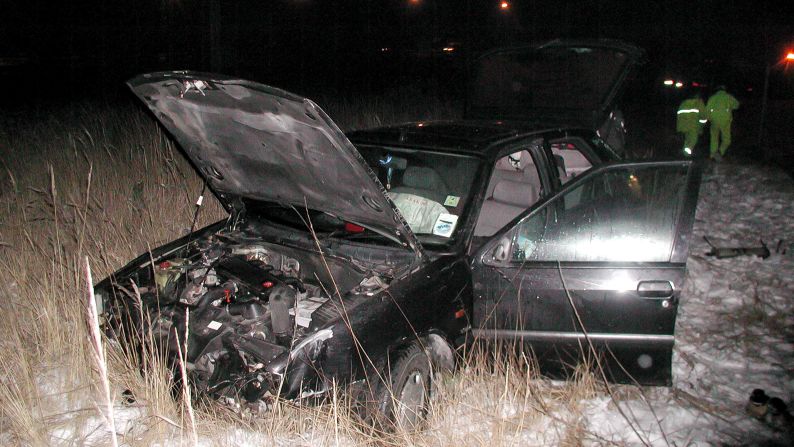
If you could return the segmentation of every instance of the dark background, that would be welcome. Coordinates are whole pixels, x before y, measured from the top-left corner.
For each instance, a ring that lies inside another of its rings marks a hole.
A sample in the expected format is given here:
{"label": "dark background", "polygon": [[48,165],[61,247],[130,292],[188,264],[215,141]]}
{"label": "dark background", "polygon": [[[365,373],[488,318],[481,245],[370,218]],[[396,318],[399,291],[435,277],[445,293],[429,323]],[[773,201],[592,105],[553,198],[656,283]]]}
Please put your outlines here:
{"label": "dark background", "polygon": [[[170,69],[188,69],[226,73],[285,88],[306,95],[345,93],[376,93],[395,86],[417,84],[425,91],[454,96],[459,94],[466,76],[464,68],[483,48],[560,37],[608,37],[632,41],[648,50],[648,62],[638,76],[638,93],[647,97],[669,94],[658,88],[662,78],[672,76],[707,84],[724,83],[741,96],[757,96],[762,88],[766,64],[775,63],[794,42],[794,2],[776,2],[774,8],[761,2],[691,1],[641,1],[591,0],[563,2],[516,0],[504,11],[495,0],[149,0],[127,1],[75,0],[65,2],[21,1],[6,2],[0,21],[0,80],[4,85],[3,104],[60,98],[113,97],[123,92],[123,81],[142,72]],[[792,97],[794,73],[785,74],[787,66],[771,70],[771,96]],[[442,51],[445,46],[455,48],[451,53]]]}

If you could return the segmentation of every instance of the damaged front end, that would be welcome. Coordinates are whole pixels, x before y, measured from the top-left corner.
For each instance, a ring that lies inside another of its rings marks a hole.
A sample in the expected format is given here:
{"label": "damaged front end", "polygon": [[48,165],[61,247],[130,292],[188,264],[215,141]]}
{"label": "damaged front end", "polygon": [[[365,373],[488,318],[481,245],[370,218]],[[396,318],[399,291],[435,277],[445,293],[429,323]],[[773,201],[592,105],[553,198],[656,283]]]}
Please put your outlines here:
{"label": "damaged front end", "polygon": [[96,291],[102,302],[106,330],[110,336],[143,355],[164,354],[179,383],[179,357],[182,349],[189,382],[200,394],[234,403],[257,403],[274,394],[290,399],[325,392],[327,381],[322,372],[327,341],[332,340],[339,321],[338,302],[346,294],[371,294],[373,282],[387,288],[391,276],[368,269],[329,253],[319,254],[306,243],[305,247],[285,246],[267,242],[250,229],[201,230],[193,241],[177,241],[135,261],[128,267],[97,285]]}
{"label": "damaged front end", "polygon": [[[422,247],[362,156],[331,119],[312,101],[272,87],[220,75],[179,71],[142,74],[127,83],[179,145],[222,206],[230,213],[229,219],[144,255],[95,287],[104,306],[107,332],[143,355],[150,355],[149,346],[165,354],[176,372],[183,357],[189,381],[200,393],[219,398],[257,402],[270,393],[290,399],[324,392],[330,379],[350,380],[350,328],[341,320],[340,309],[350,312],[351,308],[391,286],[392,279],[404,274],[423,258]],[[325,362],[328,345],[336,347],[332,361]]]}

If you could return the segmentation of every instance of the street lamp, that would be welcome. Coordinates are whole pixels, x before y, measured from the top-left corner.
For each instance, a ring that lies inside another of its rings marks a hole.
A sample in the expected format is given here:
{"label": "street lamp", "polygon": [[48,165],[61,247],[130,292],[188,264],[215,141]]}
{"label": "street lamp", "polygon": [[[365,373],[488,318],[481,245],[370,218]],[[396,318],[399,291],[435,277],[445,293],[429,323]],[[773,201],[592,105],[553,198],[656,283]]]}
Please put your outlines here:
{"label": "street lamp", "polygon": [[758,146],[761,147],[764,133],[765,115],[767,106],[768,96],[769,78],[772,67],[778,65],[785,63],[787,68],[790,62],[794,61],[794,51],[787,51],[786,55],[779,61],[774,64],[766,64],[764,84],[761,111],[758,139]]}

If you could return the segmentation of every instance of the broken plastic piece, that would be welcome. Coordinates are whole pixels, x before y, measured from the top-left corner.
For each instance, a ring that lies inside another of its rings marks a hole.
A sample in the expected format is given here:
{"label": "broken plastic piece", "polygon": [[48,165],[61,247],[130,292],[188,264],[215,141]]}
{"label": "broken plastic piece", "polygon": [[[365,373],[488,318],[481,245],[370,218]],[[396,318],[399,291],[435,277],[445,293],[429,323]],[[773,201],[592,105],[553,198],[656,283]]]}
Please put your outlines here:
{"label": "broken plastic piece", "polygon": [[769,257],[771,253],[765,243],[761,239],[760,241],[761,247],[715,247],[704,235],[704,240],[711,246],[711,250],[705,254],[708,256],[713,256],[718,259],[731,258],[741,256],[748,256],[753,255],[765,259]]}
{"label": "broken plastic piece", "polygon": [[361,226],[349,222],[345,222],[345,231],[349,232],[350,233],[360,233],[365,231],[365,228]]}

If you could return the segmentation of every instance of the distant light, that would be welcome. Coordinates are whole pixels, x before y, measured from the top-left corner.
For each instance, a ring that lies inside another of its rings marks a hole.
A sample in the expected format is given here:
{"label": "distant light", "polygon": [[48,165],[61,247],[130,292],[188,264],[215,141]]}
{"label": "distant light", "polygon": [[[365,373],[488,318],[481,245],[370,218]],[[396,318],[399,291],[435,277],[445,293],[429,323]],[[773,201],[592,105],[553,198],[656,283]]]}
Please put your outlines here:
{"label": "distant light", "polygon": [[455,50],[455,48],[453,47],[443,47],[442,51],[443,50],[445,52],[454,52]]}
{"label": "distant light", "polygon": [[388,47],[383,47],[379,50],[382,52],[389,52],[391,49]]}
{"label": "distant light", "polygon": [[794,51],[791,51],[787,53],[785,59],[788,61],[794,61]]}
{"label": "distant light", "polygon": [[670,79],[666,79],[668,80],[664,80],[664,85],[671,86],[674,84],[674,81]]}
{"label": "distant light", "polygon": [[421,122],[417,124],[417,127],[423,127],[424,125],[424,123],[421,123]]}
{"label": "distant light", "polygon": [[700,87],[700,83],[696,82],[692,82],[692,86],[695,87]]}
{"label": "distant light", "polygon": [[500,8],[503,10],[505,10],[509,9],[510,5],[509,2],[506,1],[502,1],[500,4]]}
{"label": "distant light", "polygon": [[747,87],[747,89],[745,89],[749,92],[752,92],[753,91],[753,87]]}
{"label": "distant light", "polygon": [[690,148],[686,147],[684,149],[684,153],[688,155],[692,155],[692,150]]}
{"label": "distant light", "polygon": [[681,88],[683,87],[683,83],[679,81],[680,82],[675,82],[675,87],[677,88]]}

